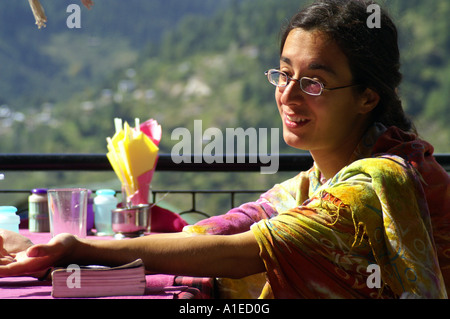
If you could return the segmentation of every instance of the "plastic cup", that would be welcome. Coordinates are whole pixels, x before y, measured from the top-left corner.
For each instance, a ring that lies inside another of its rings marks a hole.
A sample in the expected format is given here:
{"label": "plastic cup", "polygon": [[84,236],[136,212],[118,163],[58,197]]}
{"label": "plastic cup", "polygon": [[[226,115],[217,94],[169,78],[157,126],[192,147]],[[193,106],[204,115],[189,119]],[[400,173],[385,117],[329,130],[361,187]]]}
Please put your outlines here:
{"label": "plastic cup", "polygon": [[48,190],[48,200],[50,223],[50,227],[51,235],[54,236],[61,233],[69,233],[82,238],[87,236],[86,226],[87,222],[87,210],[88,190],[81,188],[65,188],[63,189],[52,189]]}

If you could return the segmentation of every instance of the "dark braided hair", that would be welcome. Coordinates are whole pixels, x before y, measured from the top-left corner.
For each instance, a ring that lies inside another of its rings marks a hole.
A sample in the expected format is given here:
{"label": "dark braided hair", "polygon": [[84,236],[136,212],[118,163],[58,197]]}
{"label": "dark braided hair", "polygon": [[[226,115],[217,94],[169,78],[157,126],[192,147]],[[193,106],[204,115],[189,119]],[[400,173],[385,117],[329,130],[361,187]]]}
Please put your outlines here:
{"label": "dark braided hair", "polygon": [[376,3],[369,0],[318,0],[299,12],[292,18],[282,33],[281,46],[281,52],[289,32],[294,29],[299,28],[309,31],[318,30],[326,33],[330,38],[334,39],[349,61],[354,83],[361,84],[355,88],[363,92],[366,88],[370,88],[379,94],[380,100],[376,108],[372,111],[373,121],[382,122],[386,127],[395,126],[405,131],[416,131],[412,122],[406,115],[403,110],[401,101],[398,95],[398,90],[402,77],[400,70],[400,55],[398,45],[398,35],[396,27],[386,11],[380,8],[380,27],[369,27],[367,22],[371,12],[367,12],[368,6]]}

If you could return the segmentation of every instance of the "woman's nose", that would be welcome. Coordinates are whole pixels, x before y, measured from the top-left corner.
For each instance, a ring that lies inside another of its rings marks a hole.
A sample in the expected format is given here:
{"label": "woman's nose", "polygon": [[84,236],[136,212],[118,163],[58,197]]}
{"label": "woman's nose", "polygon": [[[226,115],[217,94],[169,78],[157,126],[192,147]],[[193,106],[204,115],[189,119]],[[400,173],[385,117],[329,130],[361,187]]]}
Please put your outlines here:
{"label": "woman's nose", "polygon": [[278,88],[280,89],[281,97],[281,102],[284,104],[289,104],[288,102],[294,100],[292,99],[297,99],[302,98],[301,90],[298,81],[294,79],[292,79],[287,85],[287,86],[283,88]]}

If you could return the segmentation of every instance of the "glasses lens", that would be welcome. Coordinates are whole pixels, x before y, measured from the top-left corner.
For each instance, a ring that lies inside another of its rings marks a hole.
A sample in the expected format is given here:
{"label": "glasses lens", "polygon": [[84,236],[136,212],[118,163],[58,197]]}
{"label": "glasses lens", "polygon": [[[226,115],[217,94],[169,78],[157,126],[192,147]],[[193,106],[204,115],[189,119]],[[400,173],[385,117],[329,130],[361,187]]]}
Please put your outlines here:
{"label": "glasses lens", "polygon": [[322,86],[320,82],[310,79],[306,78],[302,78],[300,82],[301,88],[303,91],[309,94],[314,95],[320,95],[322,91]]}
{"label": "glasses lens", "polygon": [[270,70],[268,74],[269,76],[269,81],[273,84],[277,86],[285,86],[287,83],[287,76],[283,73],[279,71],[275,70]]}

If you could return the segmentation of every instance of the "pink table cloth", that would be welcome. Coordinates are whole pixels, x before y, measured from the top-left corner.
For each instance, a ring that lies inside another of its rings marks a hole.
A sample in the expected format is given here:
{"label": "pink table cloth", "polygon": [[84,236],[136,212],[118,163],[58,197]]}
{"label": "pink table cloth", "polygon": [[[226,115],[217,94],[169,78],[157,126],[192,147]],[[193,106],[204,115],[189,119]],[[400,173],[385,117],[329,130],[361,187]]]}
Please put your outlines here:
{"label": "pink table cloth", "polygon": [[[101,299],[208,299],[213,297],[214,285],[214,278],[206,278],[166,275],[162,274],[157,275],[146,275],[146,282],[147,284],[145,294],[141,296],[121,296],[101,297]],[[34,277],[18,277],[0,278],[0,299],[52,299],[51,293],[52,287],[51,281],[39,281]],[[31,233],[26,229],[21,229],[20,232],[34,243],[46,243],[50,238],[50,233]],[[115,240],[111,237],[106,237],[88,236],[88,238],[97,239],[106,239]]]}

